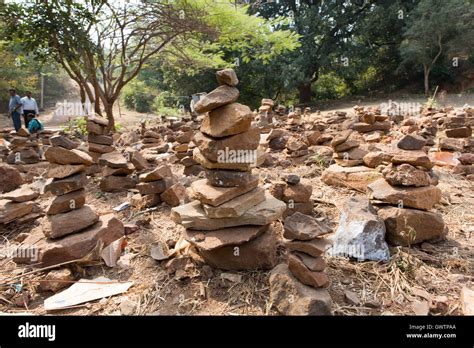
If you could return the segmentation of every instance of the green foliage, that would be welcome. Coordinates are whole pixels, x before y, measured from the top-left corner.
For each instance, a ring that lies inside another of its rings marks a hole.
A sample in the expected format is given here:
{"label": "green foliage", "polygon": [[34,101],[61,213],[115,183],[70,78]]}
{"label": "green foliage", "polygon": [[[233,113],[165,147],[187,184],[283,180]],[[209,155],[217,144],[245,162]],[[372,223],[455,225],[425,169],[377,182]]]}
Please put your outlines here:
{"label": "green foliage", "polygon": [[79,117],[72,119],[69,121],[64,129],[65,132],[72,134],[83,139],[87,136],[88,132],[87,131],[87,122],[85,118],[86,117]]}
{"label": "green foliage", "polygon": [[134,80],[125,87],[122,94],[123,101],[126,107],[131,110],[135,110],[142,113],[151,112],[152,108],[152,104],[155,97],[150,88],[142,81]]}
{"label": "green foliage", "polygon": [[334,73],[328,73],[326,74],[322,74],[314,84],[313,82],[312,88],[318,100],[322,100],[337,99],[344,97],[350,94],[351,90],[345,81]]}

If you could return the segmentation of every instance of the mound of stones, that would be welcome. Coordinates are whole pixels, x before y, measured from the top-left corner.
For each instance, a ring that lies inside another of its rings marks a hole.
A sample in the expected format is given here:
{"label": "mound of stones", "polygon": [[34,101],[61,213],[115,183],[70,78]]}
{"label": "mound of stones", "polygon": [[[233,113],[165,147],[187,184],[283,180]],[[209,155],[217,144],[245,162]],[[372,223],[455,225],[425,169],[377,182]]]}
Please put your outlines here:
{"label": "mound of stones", "polygon": [[298,175],[292,174],[281,175],[281,180],[272,183],[269,189],[270,194],[277,199],[284,202],[286,207],[283,216],[286,217],[298,212],[302,214],[311,214],[313,210],[314,205],[311,199],[312,191],[313,189],[311,185],[303,183]]}
{"label": "mound of stones", "polygon": [[102,117],[92,116],[87,117],[87,124],[88,138],[87,136],[89,154],[97,161],[102,154],[109,153],[115,151],[113,144],[113,137],[109,134],[108,125],[108,121]]}
{"label": "mound of stones", "polygon": [[24,240],[21,247],[26,250],[34,250],[35,254],[24,252],[18,254],[14,261],[20,263],[29,263],[38,266],[48,266],[85,257],[101,242],[105,246],[124,235],[124,225],[111,214],[99,216],[92,207],[86,204],[86,192],[85,187],[87,183],[86,169],[94,163],[93,158],[85,152],[77,149],[68,149],[68,139],[64,137],[55,139],[52,144],[45,152],[45,157],[50,164],[47,174],[48,180],[44,188],[45,192],[50,192],[53,196],[49,203],[45,216],[41,221],[40,227],[32,231],[29,237]]}
{"label": "mound of stones", "polygon": [[[136,175],[132,175],[135,170],[135,166],[130,162],[127,159],[123,154],[117,151],[114,151],[101,155],[98,161],[99,164],[102,168],[102,178],[100,182],[100,189],[105,192],[122,192],[136,187],[137,183]],[[131,157],[128,153],[126,157]]]}
{"label": "mound of stones", "polygon": [[383,177],[368,185],[368,193],[372,203],[385,205],[378,210],[378,215],[384,220],[387,231],[387,240],[394,245],[409,245],[442,238],[447,232],[447,228],[440,214],[430,210],[441,200],[441,190],[435,186],[439,183],[437,177],[432,170],[433,164],[429,158],[422,150],[426,142],[422,137],[410,134],[400,139],[397,144],[398,149],[404,149],[389,159],[390,163],[382,171]]}
{"label": "mound of stones", "polygon": [[352,128],[356,131],[363,133],[367,133],[376,131],[387,132],[391,129],[391,124],[389,120],[387,115],[381,115],[380,108],[368,108],[367,111],[364,107],[356,106],[353,108],[357,118],[357,122],[353,124]]}
{"label": "mound of stones", "polygon": [[260,128],[261,133],[267,133],[272,129],[275,114],[273,110],[274,105],[274,101],[271,99],[264,98],[261,102],[256,119],[257,126]]}
{"label": "mound of stones", "polygon": [[0,195],[0,224],[6,225],[15,221],[20,222],[27,220],[27,215],[33,218],[37,218],[40,215],[32,214],[38,208],[35,207],[34,200],[40,195],[37,191],[24,184],[21,187],[9,192]]}
{"label": "mound of stones", "polygon": [[10,142],[10,152],[5,161],[9,164],[34,164],[40,162],[41,158],[41,154],[38,141],[38,138],[36,134],[31,135],[28,130],[22,127],[16,132],[12,131]]}
{"label": "mound of stones", "polygon": [[272,222],[280,218],[285,208],[285,204],[266,193],[259,185],[258,176],[252,174],[252,170],[255,166],[257,149],[260,137],[259,129],[252,125],[253,114],[247,106],[236,103],[239,93],[236,87],[238,80],[234,70],[228,69],[216,73],[220,86],[199,100],[194,106],[196,112],[205,115],[199,131],[194,138],[195,147],[193,155],[194,160],[205,168],[205,179],[194,181],[190,188],[191,202],[171,209],[171,219],[184,227],[183,237],[196,247],[206,263],[214,267],[229,270],[272,269],[276,263],[276,236]]}

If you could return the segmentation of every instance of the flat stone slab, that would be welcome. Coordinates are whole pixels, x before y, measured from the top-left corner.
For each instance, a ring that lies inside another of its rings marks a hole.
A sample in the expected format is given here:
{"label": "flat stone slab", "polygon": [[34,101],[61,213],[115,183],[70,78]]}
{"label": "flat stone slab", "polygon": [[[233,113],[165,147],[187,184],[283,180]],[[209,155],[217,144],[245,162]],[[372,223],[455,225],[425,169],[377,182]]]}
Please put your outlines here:
{"label": "flat stone slab", "polygon": [[382,177],[380,172],[364,166],[344,167],[337,164],[333,164],[326,169],[322,174],[321,179],[327,185],[339,187],[345,187],[361,191],[367,191],[367,185]]}
{"label": "flat stone slab", "polygon": [[242,215],[248,210],[254,206],[261,203],[265,200],[265,190],[258,187],[248,192],[228,201],[216,207],[207,204],[203,204],[203,207],[207,215],[211,218],[224,218],[237,217]]}
{"label": "flat stone slab", "polygon": [[29,187],[25,185],[23,185],[23,186],[13,191],[4,194],[0,196],[0,199],[5,199],[18,203],[29,201],[36,199],[39,195],[39,193],[33,190]]}
{"label": "flat stone slab", "polygon": [[331,242],[326,239],[322,238],[317,238],[307,241],[298,241],[300,240],[287,241],[285,244],[288,250],[301,252],[309,255],[313,257],[318,257],[325,253],[331,246]]}
{"label": "flat stone slab", "polygon": [[299,212],[296,212],[284,220],[284,232],[283,236],[288,239],[306,240],[310,240],[325,234],[332,232],[332,229],[323,223],[318,221],[314,218],[308,215],[303,214]]}
{"label": "flat stone slab", "polygon": [[197,113],[202,114],[210,111],[225,105],[235,102],[238,98],[240,93],[237,88],[225,85],[220,86],[201,98],[194,106],[194,109]]}
{"label": "flat stone slab", "polygon": [[425,210],[430,210],[437,203],[441,200],[441,190],[435,186],[413,187],[398,187],[392,186],[384,179],[380,179],[368,185],[368,191],[369,199],[379,200],[379,201],[390,204],[397,205],[401,207],[407,207]]}
{"label": "flat stone slab", "polygon": [[285,210],[286,204],[267,193],[265,195],[265,201],[251,208],[242,215],[238,217],[228,218],[212,219],[207,216],[199,201],[195,201],[178,207],[172,208],[171,213],[171,219],[178,224],[180,224],[189,229],[206,230],[216,230],[229,227],[248,225],[266,225],[280,218]]}
{"label": "flat stone slab", "polygon": [[251,182],[245,186],[227,187],[215,187],[208,184],[207,179],[203,179],[194,182],[191,184],[191,188],[192,198],[200,201],[201,203],[216,207],[237,197],[254,189],[258,186],[258,179]]}
{"label": "flat stone slab", "polygon": [[52,146],[45,151],[44,155],[47,161],[51,163],[62,164],[76,164],[91,165],[95,162],[90,155],[80,150],[76,149],[69,150],[58,146]]}
{"label": "flat stone slab", "polygon": [[81,172],[85,171],[87,167],[84,165],[68,165],[54,164],[50,164],[46,176],[49,178],[61,179]]}
{"label": "flat stone slab", "polygon": [[115,151],[114,152],[106,153],[102,155],[99,159],[98,164],[103,165],[113,168],[123,168],[127,167],[127,162],[126,158],[119,152]]}
{"label": "flat stone slab", "polygon": [[100,216],[99,221],[87,229],[81,232],[72,234],[59,239],[52,240],[45,237],[40,228],[34,229],[28,237],[21,243],[20,250],[24,250],[24,253],[17,253],[17,256],[12,260],[17,263],[33,264],[37,267],[45,267],[69,261],[80,259],[86,256],[96,247],[98,242],[102,242],[104,247],[123,236],[124,234],[124,228],[123,223],[111,214]]}
{"label": "flat stone slab", "polygon": [[65,213],[74,209],[78,209],[84,206],[86,198],[86,192],[84,188],[79,190],[73,191],[64,195],[54,197],[49,205],[47,212],[48,215],[53,215],[63,213]]}
{"label": "flat stone slab", "polygon": [[246,172],[227,170],[206,170],[205,173],[209,184],[213,186],[221,187],[225,187],[244,186],[255,180],[258,180],[258,176],[254,175],[250,172]]}
{"label": "flat stone slab", "polygon": [[202,231],[186,229],[183,234],[183,237],[192,244],[203,250],[211,250],[230,245],[240,245],[250,241],[267,231],[269,225],[259,226],[253,226],[249,225],[245,226],[233,227],[211,231]]}
{"label": "flat stone slab", "polygon": [[84,205],[83,207],[69,211],[69,212],[53,215],[46,216],[42,223],[42,229],[44,234],[49,238],[57,238],[80,231],[92,225],[98,221],[99,217],[90,206]]}
{"label": "flat stone slab", "polygon": [[202,166],[207,169],[221,169],[225,170],[246,171],[250,171],[254,168],[256,168],[260,160],[259,156],[262,156],[257,150],[257,158],[255,163],[251,163],[229,162],[229,161],[221,163],[219,162],[213,162],[209,160],[200,152],[199,148],[196,147],[193,151],[193,159]]}
{"label": "flat stone slab", "polygon": [[33,206],[33,202],[28,202],[16,203],[9,200],[0,199],[0,224],[7,224],[13,221],[31,213]]}
{"label": "flat stone slab", "polygon": [[238,245],[231,245],[225,246],[211,250],[200,250],[199,252],[206,263],[212,267],[227,270],[259,270],[270,269],[274,267],[276,263],[277,237],[271,225],[258,237],[246,243]]}
{"label": "flat stone slab", "polygon": [[87,177],[84,172],[80,172],[80,173],[72,175],[62,179],[57,179],[49,180],[45,186],[44,190],[45,192],[49,191],[54,195],[62,195],[74,191],[81,189],[87,185]]}

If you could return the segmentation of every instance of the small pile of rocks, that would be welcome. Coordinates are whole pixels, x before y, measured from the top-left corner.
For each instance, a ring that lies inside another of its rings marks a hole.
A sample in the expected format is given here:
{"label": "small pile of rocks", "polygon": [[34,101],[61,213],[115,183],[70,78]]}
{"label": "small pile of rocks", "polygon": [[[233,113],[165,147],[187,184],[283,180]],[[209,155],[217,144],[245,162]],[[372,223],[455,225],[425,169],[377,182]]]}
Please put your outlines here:
{"label": "small pile of rocks", "polygon": [[41,158],[41,154],[39,146],[37,134],[30,135],[29,131],[22,127],[16,132],[12,131],[10,135],[11,135],[10,144],[10,152],[5,161],[9,164],[32,164],[40,162]]}
{"label": "small pile of rocks", "polygon": [[298,212],[304,214],[311,214],[313,210],[314,205],[311,199],[312,191],[313,189],[311,185],[302,183],[300,177],[294,174],[285,174],[281,176],[281,180],[275,182],[270,186],[269,191],[272,196],[286,203],[286,209],[282,216],[286,217]]}

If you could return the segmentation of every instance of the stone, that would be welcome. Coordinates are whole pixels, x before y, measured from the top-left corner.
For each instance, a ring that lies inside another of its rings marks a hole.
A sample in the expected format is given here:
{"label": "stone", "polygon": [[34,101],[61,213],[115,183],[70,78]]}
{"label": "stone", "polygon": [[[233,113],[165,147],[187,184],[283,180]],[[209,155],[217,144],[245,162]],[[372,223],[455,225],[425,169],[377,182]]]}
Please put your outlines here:
{"label": "stone", "polygon": [[30,132],[26,128],[22,126],[16,133],[16,135],[23,137],[28,137],[30,136]]}
{"label": "stone", "polygon": [[465,140],[462,138],[440,138],[439,141],[439,149],[443,151],[463,152],[466,144]]}
{"label": "stone", "polygon": [[458,158],[458,159],[463,165],[467,165],[474,164],[474,154],[472,153],[462,153]]}
{"label": "stone", "polygon": [[35,149],[31,148],[27,148],[29,149],[21,150],[16,150],[11,152],[7,157],[7,163],[10,164],[34,164],[39,162],[40,161],[40,157],[38,153]]}
{"label": "stone", "polygon": [[92,122],[93,123],[106,127],[109,125],[108,120],[102,117],[97,116],[93,115],[89,116],[87,118],[88,123]]}
{"label": "stone", "polygon": [[22,185],[24,181],[18,169],[9,165],[4,163],[0,163],[0,193],[8,192],[13,190],[17,188]]}
{"label": "stone", "polygon": [[371,113],[366,113],[360,116],[360,121],[366,123],[371,124],[375,123],[376,119],[375,115]]}
{"label": "stone", "polygon": [[282,150],[286,148],[286,144],[288,140],[288,138],[281,136],[283,137],[280,137],[274,138],[269,141],[269,148],[273,150]]}
{"label": "stone", "polygon": [[331,246],[331,242],[325,239],[315,238],[315,239],[304,241],[294,240],[285,242],[285,246],[291,251],[296,251],[304,253],[309,255],[313,257],[319,257],[328,250]]}
{"label": "stone", "polygon": [[348,290],[347,289],[344,293],[344,297],[346,302],[351,305],[359,306],[361,304],[358,296],[355,292]]}
{"label": "stone", "polygon": [[[277,239],[273,227],[270,226],[265,232],[256,238],[246,243],[237,246],[233,245],[229,245],[211,250],[201,250],[199,251],[206,264],[216,268],[227,270],[261,270],[270,269],[274,267],[276,263],[276,257]],[[247,228],[252,228],[248,226]]]}
{"label": "stone", "polygon": [[472,136],[472,129],[469,127],[460,127],[458,128],[445,129],[445,133],[448,138],[467,138]]}
{"label": "stone", "polygon": [[379,166],[379,165],[386,164],[390,163],[393,156],[385,152],[381,151],[374,151],[368,153],[363,157],[363,161],[366,166],[370,168],[375,168]]}
{"label": "stone", "polygon": [[229,136],[246,132],[250,129],[251,123],[253,118],[253,114],[251,110],[248,106],[237,103],[232,103],[218,108],[206,114],[200,128],[201,132],[210,136],[216,138]]}
{"label": "stone", "polygon": [[21,244],[25,247],[32,248],[37,251],[36,257],[28,256],[24,254],[18,254],[18,256],[13,258],[13,262],[20,263],[33,264],[37,267],[46,267],[69,261],[81,259],[89,254],[100,242],[105,247],[114,241],[120,238],[124,235],[124,230],[123,223],[112,214],[108,214],[99,217],[99,221],[86,230],[79,233],[71,234],[59,239],[52,240],[46,238],[39,228],[33,230],[28,238]]}
{"label": "stone", "polygon": [[131,197],[131,198],[130,202],[133,207],[140,209],[152,207],[156,206],[162,203],[161,199],[160,194],[150,194],[146,195],[136,194]]}
{"label": "stone", "polygon": [[332,232],[332,231],[329,227],[310,216],[297,212],[292,215],[288,217],[284,220],[284,232],[283,236],[288,239],[295,239],[304,241],[313,239],[322,235]]}
{"label": "stone", "polygon": [[294,252],[293,255],[297,256],[309,270],[316,272],[320,272],[324,271],[327,266],[326,262],[325,262],[323,257],[319,256],[320,257],[313,257],[307,254],[299,252]]}
{"label": "stone", "polygon": [[300,182],[300,178],[298,175],[294,174],[283,174],[282,176],[281,174],[281,179],[289,184],[294,185],[299,184]]}
{"label": "stone", "polygon": [[190,131],[182,132],[178,133],[176,137],[176,141],[181,144],[190,143],[192,140],[194,136],[194,130],[188,130]]}
{"label": "stone", "polygon": [[197,176],[205,169],[200,165],[193,165],[184,168],[183,173],[184,176]]}
{"label": "stone", "polygon": [[55,293],[61,290],[70,286],[75,280],[73,275],[71,271],[65,267],[61,269],[55,270],[50,271],[39,284],[39,290],[43,292],[50,291]]}
{"label": "stone", "polygon": [[130,154],[132,164],[133,164],[138,171],[140,171],[146,169],[150,166],[148,162],[139,151],[135,151]]}
{"label": "stone", "polygon": [[53,215],[50,215],[44,218],[41,225],[44,235],[49,238],[57,238],[80,231],[96,223],[99,219],[99,217],[90,206],[86,205],[78,209],[72,210],[70,212]]}
{"label": "stone", "polygon": [[358,141],[354,140],[349,140],[345,142],[334,147],[334,151],[339,152],[345,152],[355,148],[359,147],[360,143]]}
{"label": "stone", "polygon": [[251,208],[242,215],[238,217],[230,218],[211,219],[206,214],[199,201],[193,201],[187,204],[172,208],[171,211],[171,218],[175,223],[180,224],[189,229],[203,230],[207,231],[230,227],[246,225],[266,225],[280,218],[286,207],[284,203],[271,196],[267,192],[265,195],[265,201]]}
{"label": "stone", "polygon": [[472,165],[467,165],[457,164],[453,169],[452,173],[455,174],[465,175],[466,176],[474,174],[474,166]]}
{"label": "stone", "polygon": [[321,137],[321,132],[317,130],[313,130],[315,131],[311,131],[305,132],[305,134],[306,142],[310,145],[318,145]]}
{"label": "stone", "polygon": [[441,215],[439,213],[429,212],[414,209],[390,207],[383,207],[378,210],[378,216],[384,220],[387,232],[386,237],[389,242],[394,245],[408,246],[430,240],[439,239],[445,235],[447,231],[446,227]]}
{"label": "stone", "polygon": [[441,190],[435,186],[413,187],[398,187],[392,186],[384,179],[380,179],[368,185],[368,192],[369,198],[381,201],[388,204],[399,205],[404,205],[402,206],[424,210],[430,210],[437,203],[441,200]]}
{"label": "stone", "polygon": [[156,132],[151,130],[147,130],[143,135],[144,138],[153,138],[161,140],[159,139],[161,139],[161,135],[160,134]]}
{"label": "stone", "polygon": [[186,192],[186,188],[180,183],[176,183],[164,191],[160,196],[161,200],[167,204],[172,207],[178,206],[183,203],[187,198]]}
{"label": "stone", "polygon": [[248,242],[267,232],[270,225],[265,225],[263,226],[242,226],[234,227],[202,232],[204,231],[186,229],[183,234],[184,239],[196,246],[200,250],[210,251],[216,249],[227,246],[237,246]]}
{"label": "stone", "polygon": [[201,132],[197,132],[194,138],[194,142],[197,146],[202,154],[210,161],[215,162],[224,162],[225,160],[224,154],[231,150],[237,151],[239,153],[252,152],[250,151],[256,150],[259,144],[260,136],[260,130],[256,127],[251,127],[248,131],[235,135],[217,139],[207,136]]}
{"label": "stone", "polygon": [[397,147],[401,149],[408,150],[419,150],[423,148],[426,144],[426,139],[419,135],[413,134],[407,134],[397,142]]}
{"label": "stone", "polygon": [[191,185],[191,194],[192,198],[200,201],[201,203],[210,205],[214,207],[224,203],[252,190],[258,186],[258,179],[251,182],[247,186],[225,187],[216,187],[209,185],[206,179],[202,179],[194,182]]}
{"label": "stone", "polygon": [[306,285],[316,288],[327,287],[329,284],[329,279],[325,273],[312,271],[308,269],[300,258],[294,254],[290,253],[288,256],[288,267],[291,273],[301,282]]}
{"label": "stone", "polygon": [[335,135],[331,141],[331,146],[334,147],[335,147],[347,141],[349,137],[353,132],[351,129],[346,129],[348,130],[344,130]]}
{"label": "stone", "polygon": [[44,188],[44,192],[50,192],[54,195],[58,196],[66,194],[73,191],[79,190],[87,185],[87,177],[85,173],[81,172],[82,173],[75,174],[62,179],[49,179],[47,183]]}
{"label": "stone", "polygon": [[233,87],[235,87],[239,82],[239,81],[235,72],[233,69],[225,69],[217,72],[216,75],[219,85],[227,85]]}
{"label": "stone", "polygon": [[254,175],[250,172],[246,172],[227,170],[206,170],[205,172],[206,178],[209,184],[213,186],[220,187],[226,187],[245,186],[254,181],[258,180],[258,176]]}
{"label": "stone", "polygon": [[207,204],[203,204],[204,211],[205,211],[209,218],[224,218],[237,217],[242,215],[251,208],[256,205],[262,203],[265,199],[265,190],[258,187],[254,189],[222,204],[215,207]]}
{"label": "stone", "polygon": [[62,164],[83,164],[88,166],[93,164],[94,162],[91,156],[84,152],[77,149],[70,150],[60,147],[50,147],[45,151],[44,155],[47,161],[51,163]]}
{"label": "stone", "polygon": [[376,132],[369,134],[364,134],[364,136],[363,137],[366,142],[373,143],[377,143],[381,141],[382,139],[382,137],[380,133]]}
{"label": "stone", "polygon": [[463,286],[461,290],[461,297],[460,295],[462,311],[465,316],[473,316],[474,314],[474,290],[471,289],[465,286]]}
{"label": "stone", "polygon": [[409,164],[403,164],[396,166],[389,164],[382,172],[383,176],[388,183],[393,186],[412,186],[419,187],[428,186],[432,184],[432,180],[430,174],[424,170],[419,169]]}
{"label": "stone", "polygon": [[0,199],[5,199],[18,203],[34,200],[39,196],[39,193],[33,190],[29,187],[25,185],[24,185],[19,188],[13,191],[8,192],[8,193],[1,194]]}
{"label": "stone", "polygon": [[148,194],[160,194],[167,190],[168,188],[172,186],[173,182],[172,178],[168,178],[160,180],[151,182],[143,182],[136,185],[137,190],[143,195]]}
{"label": "stone", "polygon": [[101,179],[99,187],[102,191],[107,192],[120,192],[135,188],[137,185],[136,179],[130,177],[124,176],[108,176]]}
{"label": "stone", "polygon": [[366,191],[368,184],[382,177],[382,174],[370,168],[363,166],[345,167],[335,164],[333,164],[326,169],[322,174],[321,179],[324,183],[331,186],[344,187],[361,191]]}
{"label": "stone", "polygon": [[27,215],[31,213],[33,209],[33,202],[28,202],[16,203],[9,200],[4,199],[0,199],[0,224],[7,224],[15,220]]}
{"label": "stone", "polygon": [[430,159],[426,153],[419,151],[406,151],[400,150],[402,151],[397,151],[392,154],[393,155],[391,161],[394,164],[401,164],[405,163],[410,164],[416,167],[423,167],[427,169],[430,169],[434,166]]}
{"label": "stone", "polygon": [[313,315],[311,316],[331,315],[332,307],[332,300],[328,291],[323,288],[316,289],[303,284],[294,277],[287,264],[283,263],[273,269],[270,274],[270,297],[269,301],[281,315],[304,316]]}
{"label": "stone", "polygon": [[47,178],[62,179],[72,175],[85,171],[87,167],[86,166],[81,164],[77,165],[68,165],[54,164],[50,164],[46,174]]}
{"label": "stone", "polygon": [[132,163],[127,163],[127,167],[119,168],[102,167],[102,176],[104,176],[104,177],[113,175],[114,176],[125,176],[131,174],[135,171],[135,168]]}
{"label": "stone", "polygon": [[87,122],[86,129],[89,135],[90,134],[105,135],[107,132],[107,127],[104,126],[93,122]]}
{"label": "stone", "polygon": [[297,203],[287,204],[287,207],[283,214],[283,218],[285,218],[292,215],[297,212],[308,215],[312,214],[314,206],[314,205],[313,201],[307,201],[309,202]]}
{"label": "stone", "polygon": [[301,203],[309,201],[312,193],[312,186],[306,184],[301,183],[293,185],[287,185],[283,191],[282,200],[285,202]]}
{"label": "stone", "polygon": [[372,124],[362,123],[356,123],[353,125],[353,129],[361,133],[366,133],[374,131],[385,131],[383,132],[389,131],[391,127],[391,123],[388,121],[385,121],[381,122],[376,122]]}
{"label": "stone", "polygon": [[225,105],[231,104],[237,100],[240,94],[237,88],[225,85],[222,85],[217,88],[201,98],[198,102],[194,104],[194,109],[198,114],[202,114],[210,111]]}
{"label": "stone", "polygon": [[168,165],[161,165],[152,171],[141,174],[140,173],[139,180],[141,182],[151,182],[164,179],[167,178],[171,178],[173,175],[171,169]]}
{"label": "stone", "polygon": [[333,245],[328,253],[333,256],[340,256],[353,257],[359,260],[386,261],[390,260],[390,254],[387,243],[385,241],[385,225],[382,219],[378,217],[373,207],[367,198],[363,197],[351,197],[343,202],[340,213],[339,225],[335,235],[331,238]]}
{"label": "stone", "polygon": [[87,139],[89,143],[99,144],[104,145],[113,145],[113,139],[111,136],[105,135],[92,134],[88,134],[88,138]]}
{"label": "stone", "polygon": [[113,168],[123,168],[127,167],[127,160],[120,152],[114,151],[116,152],[112,152],[104,154],[100,157],[98,163],[103,166],[107,166]]}
{"label": "stone", "polygon": [[343,152],[337,153],[334,154],[334,158],[337,158],[346,161],[361,161],[368,152],[368,151],[365,150],[361,148],[357,147],[358,148],[353,148],[349,150]]}
{"label": "stone", "polygon": [[48,215],[53,215],[63,213],[65,213],[74,209],[78,209],[84,206],[86,198],[86,191],[83,189],[78,189],[80,190],[73,191],[69,193],[53,198],[50,203],[47,212]]}
{"label": "stone", "polygon": [[113,152],[115,151],[115,148],[113,146],[100,144],[89,142],[88,144],[88,148],[90,152],[93,152],[101,154]]}
{"label": "stone", "polygon": [[49,140],[52,146],[57,147],[57,146],[70,150],[77,148],[80,145],[67,137],[62,135],[54,135],[49,138]]}
{"label": "stone", "polygon": [[252,163],[246,161],[245,163],[233,162],[227,161],[223,163],[209,161],[200,151],[197,147],[193,150],[193,159],[197,162],[203,167],[207,169],[223,170],[227,170],[244,171],[244,172],[249,171],[256,167],[259,159],[258,157],[259,155],[257,152],[257,161]]}

